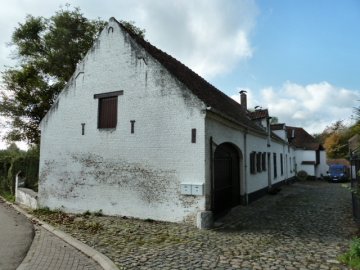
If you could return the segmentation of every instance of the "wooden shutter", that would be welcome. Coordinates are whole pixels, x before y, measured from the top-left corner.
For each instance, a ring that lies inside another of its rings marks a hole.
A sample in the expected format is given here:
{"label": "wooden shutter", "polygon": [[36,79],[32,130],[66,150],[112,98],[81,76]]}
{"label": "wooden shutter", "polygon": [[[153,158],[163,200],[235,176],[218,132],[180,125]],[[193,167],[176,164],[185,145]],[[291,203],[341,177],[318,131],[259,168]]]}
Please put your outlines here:
{"label": "wooden shutter", "polygon": [[116,97],[112,97],[102,98],[99,99],[99,107],[98,124],[98,128],[115,128],[117,123],[117,95]]}

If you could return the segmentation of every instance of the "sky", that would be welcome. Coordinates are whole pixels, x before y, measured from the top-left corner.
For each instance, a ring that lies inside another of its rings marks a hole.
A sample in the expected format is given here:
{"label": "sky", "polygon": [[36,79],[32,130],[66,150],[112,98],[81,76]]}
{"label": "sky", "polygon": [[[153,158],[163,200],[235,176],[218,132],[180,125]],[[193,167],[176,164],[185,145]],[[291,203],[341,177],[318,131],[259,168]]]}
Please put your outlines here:
{"label": "sky", "polygon": [[[4,70],[4,66],[13,66],[18,63],[11,58],[12,47],[8,45],[11,40],[11,34],[19,24],[24,22],[27,15],[50,17],[68,2],[74,7],[79,7],[84,15],[90,19],[100,18],[104,20],[114,17],[119,20],[134,21],[137,26],[146,29],[145,37],[148,41],[185,64],[227,95],[239,102],[239,90],[247,90],[249,110],[257,106],[269,109],[270,115],[278,118],[279,122],[302,127],[312,134],[321,132],[327,127],[339,119],[351,124],[354,107],[360,107],[360,1],[356,0],[225,0],[178,0],[174,1],[152,0],[91,0],[58,1],[52,0],[0,0],[2,5],[0,11],[0,70]],[[7,146],[0,140],[0,149]],[[5,132],[2,128],[0,135]],[[25,147],[24,143],[19,147]]]}

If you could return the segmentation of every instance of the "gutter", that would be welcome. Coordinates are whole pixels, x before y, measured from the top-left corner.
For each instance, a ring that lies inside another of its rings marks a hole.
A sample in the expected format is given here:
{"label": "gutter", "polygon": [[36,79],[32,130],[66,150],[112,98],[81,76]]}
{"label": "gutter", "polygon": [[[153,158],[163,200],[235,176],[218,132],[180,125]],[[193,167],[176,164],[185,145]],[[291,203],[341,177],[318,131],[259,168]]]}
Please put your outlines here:
{"label": "gutter", "polygon": [[206,107],[206,110],[214,113],[231,122],[232,122],[237,125],[243,128],[246,132],[249,130],[250,130],[256,133],[263,135],[268,135],[264,131],[253,128],[241,123],[237,120],[231,117],[230,117],[216,109],[213,109],[215,108],[208,106],[210,107]]}

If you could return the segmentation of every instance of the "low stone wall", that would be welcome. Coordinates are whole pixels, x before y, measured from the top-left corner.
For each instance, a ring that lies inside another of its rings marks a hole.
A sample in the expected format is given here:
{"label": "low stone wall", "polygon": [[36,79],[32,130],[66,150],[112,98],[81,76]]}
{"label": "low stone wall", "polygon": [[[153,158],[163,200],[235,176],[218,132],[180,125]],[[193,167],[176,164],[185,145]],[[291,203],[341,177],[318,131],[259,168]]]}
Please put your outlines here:
{"label": "low stone wall", "polygon": [[15,200],[16,202],[32,209],[37,209],[38,207],[38,193],[30,189],[23,187],[25,183],[25,179],[21,177],[20,178],[21,172],[20,170],[16,175],[15,180]]}
{"label": "low stone wall", "polygon": [[38,208],[38,204],[37,199],[38,197],[36,192],[32,190],[27,188],[23,188],[19,187],[18,189],[17,187],[16,197],[15,201],[20,204],[24,205],[32,209],[36,209]]}
{"label": "low stone wall", "polygon": [[16,202],[20,204],[24,205],[32,209],[37,209],[38,207],[38,203],[37,199],[38,197],[37,193],[30,189],[17,187],[16,198]]}

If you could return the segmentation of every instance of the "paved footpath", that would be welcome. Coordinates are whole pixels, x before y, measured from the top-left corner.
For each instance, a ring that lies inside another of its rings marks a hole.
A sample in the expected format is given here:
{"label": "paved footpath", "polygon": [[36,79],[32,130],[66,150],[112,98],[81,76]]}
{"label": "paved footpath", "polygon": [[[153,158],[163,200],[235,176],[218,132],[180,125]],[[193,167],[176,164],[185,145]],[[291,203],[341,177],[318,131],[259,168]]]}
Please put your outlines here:
{"label": "paved footpath", "polygon": [[99,270],[104,269],[98,265],[98,264],[88,257],[53,234],[37,225],[35,225],[35,236],[31,247],[24,260],[17,270],[48,270],[52,269],[61,270]]}
{"label": "paved footpath", "polygon": [[21,262],[25,256],[27,251],[31,244],[33,237],[33,229],[31,223],[24,216],[19,214],[7,204],[0,200],[0,270],[14,270]]}
{"label": "paved footpath", "polygon": [[91,270],[102,270],[103,268],[92,259],[52,233],[43,228],[33,221],[34,224],[23,215],[14,209],[0,198],[0,270]]}

